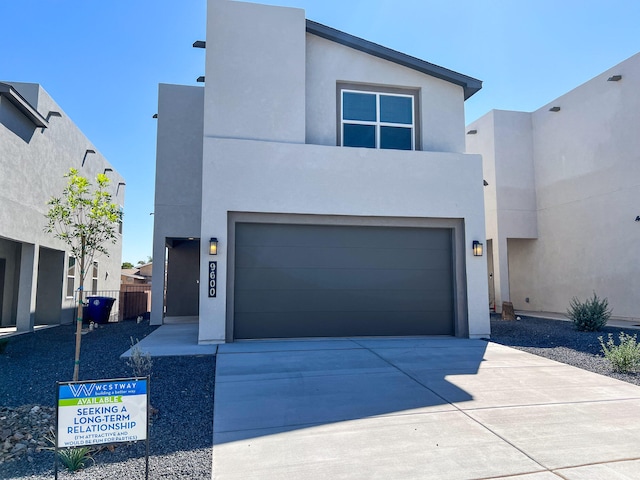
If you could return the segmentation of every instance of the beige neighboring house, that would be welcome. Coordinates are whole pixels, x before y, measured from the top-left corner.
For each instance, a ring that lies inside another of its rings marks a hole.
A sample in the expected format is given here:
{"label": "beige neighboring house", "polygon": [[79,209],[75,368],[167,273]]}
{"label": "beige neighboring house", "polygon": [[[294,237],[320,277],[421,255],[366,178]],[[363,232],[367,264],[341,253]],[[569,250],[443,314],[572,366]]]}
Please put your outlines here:
{"label": "beige neighboring house", "polygon": [[133,268],[129,269],[121,269],[121,285],[150,285],[152,278],[152,270],[153,264],[151,262],[146,264],[137,266]]}
{"label": "beige neighboring house", "polygon": [[638,251],[640,238],[640,53],[630,58],[532,112],[494,110],[467,126],[466,144],[468,153],[482,153],[484,178],[488,184],[484,189],[485,200],[489,297],[489,304],[499,312],[503,301],[511,301],[518,310],[565,313],[573,296],[584,300],[595,292],[601,297],[607,297],[615,317],[640,321],[640,255]]}

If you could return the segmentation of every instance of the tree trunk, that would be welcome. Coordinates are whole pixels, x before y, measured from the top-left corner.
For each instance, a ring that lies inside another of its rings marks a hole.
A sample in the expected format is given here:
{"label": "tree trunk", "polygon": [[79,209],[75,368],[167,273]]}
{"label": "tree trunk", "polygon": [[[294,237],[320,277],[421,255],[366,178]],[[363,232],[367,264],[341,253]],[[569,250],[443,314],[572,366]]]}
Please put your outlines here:
{"label": "tree trunk", "polygon": [[76,328],[75,360],[74,364],[73,381],[77,383],[79,375],[80,354],[82,334],[83,316],[83,303],[85,260],[85,241],[83,236],[82,241],[82,245],[80,263],[80,268],[81,272],[80,277],[80,283],[78,291],[78,308]]}

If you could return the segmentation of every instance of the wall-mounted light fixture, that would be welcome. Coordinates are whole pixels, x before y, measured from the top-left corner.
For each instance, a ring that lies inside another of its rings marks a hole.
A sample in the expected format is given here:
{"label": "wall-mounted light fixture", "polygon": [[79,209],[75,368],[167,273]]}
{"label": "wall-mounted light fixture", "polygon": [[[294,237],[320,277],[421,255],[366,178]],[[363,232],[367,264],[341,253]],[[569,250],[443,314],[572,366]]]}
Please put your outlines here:
{"label": "wall-mounted light fixture", "polygon": [[158,118],[158,114],[157,113],[152,116],[153,119],[157,119]]}
{"label": "wall-mounted light fixture", "polygon": [[196,82],[200,83],[204,83],[205,81],[205,76],[199,76],[196,80]]}
{"label": "wall-mounted light fixture", "polygon": [[123,187],[127,185],[126,184],[125,182],[119,182],[117,186],[116,193],[116,197],[119,193],[120,187],[123,186]]}
{"label": "wall-mounted light fixture", "polygon": [[473,254],[475,256],[482,256],[483,254],[483,245],[481,242],[474,240],[472,244]]}
{"label": "wall-mounted light fixture", "polygon": [[206,48],[206,41],[198,40],[194,42],[193,45],[194,48]]}
{"label": "wall-mounted light fixture", "polygon": [[105,168],[103,173],[106,174],[108,173],[106,172],[113,172],[113,169],[109,168]]}
{"label": "wall-mounted light fixture", "polygon": [[218,242],[217,238],[213,237],[210,238],[209,253],[211,255],[217,255],[217,250]]}
{"label": "wall-mounted light fixture", "polygon": [[477,134],[477,129],[472,129],[467,132],[468,135],[473,135]]}
{"label": "wall-mounted light fixture", "polygon": [[620,80],[621,80],[622,76],[620,75],[613,75],[607,79],[607,81],[611,81],[616,82]]}
{"label": "wall-mounted light fixture", "polygon": [[485,186],[485,187],[489,185],[489,183],[485,180],[483,178],[483,186]]}
{"label": "wall-mounted light fixture", "polygon": [[549,111],[553,112],[557,112],[561,110],[562,109],[558,106],[554,106],[550,108]]}

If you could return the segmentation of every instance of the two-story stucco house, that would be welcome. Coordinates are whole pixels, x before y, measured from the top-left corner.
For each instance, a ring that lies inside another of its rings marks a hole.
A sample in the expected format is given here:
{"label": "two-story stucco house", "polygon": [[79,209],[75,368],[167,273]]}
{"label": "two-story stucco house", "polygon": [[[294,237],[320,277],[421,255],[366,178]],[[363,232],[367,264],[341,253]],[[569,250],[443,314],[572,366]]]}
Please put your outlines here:
{"label": "two-story stucco house", "polygon": [[516,309],[528,311],[565,313],[573,296],[584,300],[595,292],[601,297],[607,297],[615,317],[637,321],[640,317],[640,304],[637,299],[640,286],[640,259],[637,248],[640,238],[640,136],[637,131],[640,107],[640,54],[636,54],[533,112],[492,111],[467,126],[467,151],[482,154],[484,163],[485,195],[490,302],[499,312],[503,301],[511,301]]}
{"label": "two-story stucco house", "polygon": [[[68,323],[74,321],[74,296],[79,286],[80,266],[70,255],[64,243],[45,233],[47,202],[54,196],[60,197],[67,183],[65,175],[72,167],[94,182],[97,173],[106,173],[111,181],[110,187],[113,201],[124,207],[124,180],[41,86],[33,83],[3,82],[0,86],[0,327],[15,327],[19,331],[30,331],[37,325]],[[119,289],[122,237],[120,231],[114,244],[108,244],[109,256],[101,255],[95,257],[85,280],[84,291],[91,292]]]}
{"label": "two-story stucco house", "polygon": [[205,87],[193,87],[161,84],[159,93],[154,243],[153,259],[166,259],[167,271],[154,269],[152,324],[160,324],[170,317],[198,317],[200,344],[257,338],[419,335],[451,335],[476,338],[490,335],[487,302],[486,258],[472,255],[472,242],[485,242],[481,156],[465,154],[464,101],[481,88],[480,81],[305,19],[304,10],[222,0],[210,0],[208,5]]}

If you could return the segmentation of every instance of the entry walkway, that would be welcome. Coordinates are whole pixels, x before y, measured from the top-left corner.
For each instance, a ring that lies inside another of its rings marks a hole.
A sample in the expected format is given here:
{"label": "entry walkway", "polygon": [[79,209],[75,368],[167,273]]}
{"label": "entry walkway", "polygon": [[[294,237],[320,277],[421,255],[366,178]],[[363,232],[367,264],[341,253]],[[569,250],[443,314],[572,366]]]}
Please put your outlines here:
{"label": "entry walkway", "polygon": [[637,479],[640,468],[639,387],[496,344],[481,341],[450,338],[389,338],[236,342],[218,346],[214,415],[213,475],[215,480],[248,479],[433,479],[442,480],[499,478],[517,480]]}
{"label": "entry walkway", "polygon": [[[165,356],[215,355],[217,350],[217,345],[198,345],[198,323],[174,323],[162,325],[138,343],[137,344],[142,354],[148,354],[152,357]],[[121,358],[131,357],[131,348],[121,355]]]}

